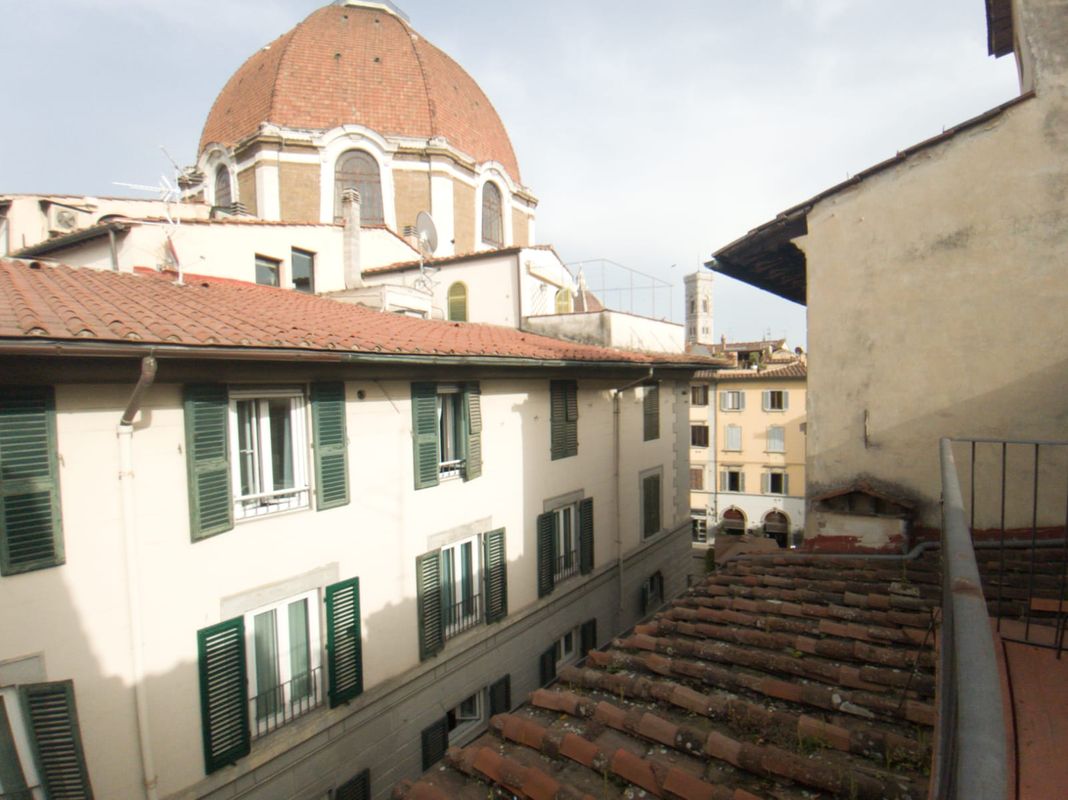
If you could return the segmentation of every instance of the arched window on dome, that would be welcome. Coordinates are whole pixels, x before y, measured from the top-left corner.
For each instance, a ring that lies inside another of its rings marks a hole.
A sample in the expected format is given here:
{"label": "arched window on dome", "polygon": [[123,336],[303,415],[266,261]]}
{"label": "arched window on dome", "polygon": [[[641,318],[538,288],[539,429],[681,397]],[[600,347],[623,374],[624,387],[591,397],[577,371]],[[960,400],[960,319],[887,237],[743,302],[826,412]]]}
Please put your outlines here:
{"label": "arched window on dome", "polygon": [[468,317],[467,312],[467,288],[464,283],[458,281],[449,286],[447,294],[447,316],[449,321],[467,321]]}
{"label": "arched window on dome", "polygon": [[503,246],[503,237],[502,200],[500,191],[494,183],[488,182],[483,185],[482,196],[482,242],[498,248]]}
{"label": "arched window on dome", "polygon": [[558,290],[555,296],[555,313],[560,314],[572,313],[573,308],[571,292],[566,287]]}
{"label": "arched window on dome", "polygon": [[345,189],[356,189],[360,196],[360,212],[361,224],[380,225],[384,223],[381,177],[378,162],[367,153],[355,150],[344,153],[336,162],[334,188],[334,222],[343,222],[342,194]]}
{"label": "arched window on dome", "polygon": [[214,204],[216,207],[227,208],[233,205],[230,170],[226,165],[220,165],[215,172],[214,193]]}

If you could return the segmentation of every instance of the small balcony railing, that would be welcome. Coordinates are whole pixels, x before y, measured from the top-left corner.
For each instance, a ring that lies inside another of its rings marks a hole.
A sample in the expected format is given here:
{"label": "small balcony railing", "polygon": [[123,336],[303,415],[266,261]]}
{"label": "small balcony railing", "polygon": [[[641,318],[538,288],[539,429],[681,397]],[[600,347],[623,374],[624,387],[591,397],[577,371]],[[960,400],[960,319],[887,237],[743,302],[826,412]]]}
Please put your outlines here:
{"label": "small balcony railing", "polygon": [[554,572],[554,578],[556,582],[570,577],[578,573],[579,567],[579,558],[577,549],[571,550],[558,556],[556,560],[556,568]]}
{"label": "small balcony railing", "polygon": [[308,672],[295,676],[290,680],[260,692],[250,698],[251,725],[253,738],[259,738],[309,712],[323,703],[322,668],[318,667]]}
{"label": "small balcony railing", "polygon": [[449,638],[479,625],[482,619],[481,602],[481,597],[477,592],[456,602],[446,604],[444,609],[445,619],[445,637]]}

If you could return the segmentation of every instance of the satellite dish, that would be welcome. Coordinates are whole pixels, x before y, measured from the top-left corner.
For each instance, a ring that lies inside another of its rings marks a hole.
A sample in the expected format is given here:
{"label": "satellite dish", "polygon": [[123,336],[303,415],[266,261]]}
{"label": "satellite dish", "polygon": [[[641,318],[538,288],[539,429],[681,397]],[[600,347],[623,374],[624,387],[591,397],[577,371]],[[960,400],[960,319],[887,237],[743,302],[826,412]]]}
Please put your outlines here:
{"label": "satellite dish", "polygon": [[416,234],[420,251],[424,258],[428,257],[434,254],[438,244],[436,226],[431,216],[428,212],[422,211],[418,213],[416,220]]}

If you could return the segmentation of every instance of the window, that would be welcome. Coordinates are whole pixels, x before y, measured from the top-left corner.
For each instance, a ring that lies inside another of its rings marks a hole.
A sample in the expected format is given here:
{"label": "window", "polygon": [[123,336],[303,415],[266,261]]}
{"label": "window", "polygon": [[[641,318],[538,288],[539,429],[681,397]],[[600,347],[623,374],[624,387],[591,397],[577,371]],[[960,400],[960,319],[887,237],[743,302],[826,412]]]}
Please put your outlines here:
{"label": "window", "polygon": [[725,466],[720,473],[720,491],[727,492],[745,492],[745,476],[742,467]]}
{"label": "window", "polygon": [[412,407],[415,474],[415,489],[421,489],[437,485],[443,478],[462,477],[465,481],[478,477],[482,470],[481,449],[482,422],[479,385],[475,383],[457,384],[412,383]]}
{"label": "window", "polygon": [[494,183],[488,182],[483,185],[482,194],[482,242],[498,248],[503,246],[502,194]]}
{"label": "window", "polygon": [[36,800],[47,797],[91,798],[92,793],[82,745],[72,681],[0,687],[0,797],[16,800]]}
{"label": "window", "polygon": [[763,522],[763,527],[765,535],[775,539],[781,548],[786,548],[788,545],[789,533],[789,519],[783,512],[776,510],[771,510],[765,516]]}
{"label": "window", "polygon": [[659,400],[659,384],[644,386],[643,399],[643,441],[655,440],[659,438],[659,421],[660,417]]}
{"label": "window", "polygon": [[745,392],[740,390],[720,391],[720,411],[740,411],[745,409]]}
{"label": "window", "polygon": [[315,292],[314,270],[315,258],[313,253],[294,248],[291,253],[291,271],[293,288],[298,291],[311,294]]}
{"label": "window", "polygon": [[325,659],[320,643],[319,591],[314,590],[278,601],[209,627],[197,632],[202,729],[206,773],[211,773],[250,753],[252,739],[263,735],[322,704],[324,697],[321,662],[325,661],[328,680],[325,693],[332,709],[362,694],[362,640],[358,577],[325,587],[326,627]]}
{"label": "window", "polygon": [[221,385],[202,384],[185,386],[186,446],[192,539],[196,540],[232,529],[235,520],[261,516],[280,511],[309,507],[312,489],[310,475],[314,472],[316,509],[322,511],[349,503],[348,491],[344,388],[342,383],[315,383],[310,390],[314,470],[309,469],[309,444],[305,393],[302,388],[253,389],[229,389]]}
{"label": "window", "polygon": [[370,770],[365,769],[343,784],[337,787],[330,796],[331,800],[370,800],[371,796]]}
{"label": "window", "polygon": [[362,225],[385,225],[380,170],[378,162],[370,154],[360,151],[350,151],[343,154],[336,162],[334,188],[334,223],[343,222],[343,214],[342,193],[347,189],[356,189],[360,197],[360,216]]}
{"label": "window", "polygon": [[555,460],[577,455],[577,420],[578,414],[577,391],[577,382],[570,380],[550,381],[551,460]]}
{"label": "window", "polygon": [[536,524],[537,546],[537,573],[539,597],[543,597],[551,593],[556,583],[578,573],[587,574],[593,570],[594,562],[593,498],[584,498],[574,501],[562,503],[538,516]]}
{"label": "window", "polygon": [[561,667],[577,662],[582,655],[579,648],[580,642],[580,628],[577,626],[563,634],[554,644],[555,664],[555,669],[557,673]]}
{"label": "window", "polygon": [[10,575],[65,564],[60,503],[54,395],[52,387],[7,386],[0,388],[0,523],[0,575]]}
{"label": "window", "polygon": [[446,640],[482,623],[492,623],[507,616],[507,567],[504,528],[483,535],[466,538],[421,555],[416,560],[417,606],[421,660],[426,660],[441,651]]}
{"label": "window", "polygon": [[640,590],[640,605],[642,615],[646,614],[662,605],[664,601],[664,585],[662,573],[659,570],[648,577],[643,583]]}
{"label": "window", "polygon": [[788,477],[784,471],[778,470],[766,470],[763,475],[763,483],[762,490],[764,494],[788,495]]}
{"label": "window", "polygon": [[465,283],[457,281],[450,285],[447,292],[447,318],[451,321],[459,321],[463,322],[468,321],[467,294],[467,288]]}
{"label": "window", "polygon": [[691,386],[691,404],[695,406],[708,406],[709,387],[705,384]]}
{"label": "window", "polygon": [[643,537],[648,537],[659,532],[661,528],[661,474],[659,470],[641,477],[641,513]]}
{"label": "window", "polygon": [[571,313],[573,309],[572,296],[570,290],[565,287],[558,290],[555,295],[554,311],[558,314],[564,314]]}
{"label": "window", "polygon": [[737,452],[742,450],[742,428],[738,425],[726,425],[725,429],[724,444],[723,449],[726,451],[733,451]]}
{"label": "window", "polygon": [[709,446],[709,425],[701,424],[699,425],[691,425],[691,446],[704,448]]}
{"label": "window", "polygon": [[778,390],[767,390],[762,392],[763,408],[764,411],[784,411],[788,409],[788,391]]}
{"label": "window", "polygon": [[312,591],[248,613],[244,617],[250,686],[250,701],[249,716],[252,726],[252,735],[255,739],[322,704],[322,695],[318,609],[318,591]]}
{"label": "window", "polygon": [[690,485],[691,491],[702,491],[704,488],[704,469],[701,467],[690,469]]}
{"label": "window", "polygon": [[485,719],[484,715],[483,692],[480,690],[461,701],[458,705],[448,711],[446,715],[449,745],[454,746],[461,745],[479,731]]}
{"label": "window", "polygon": [[691,518],[691,535],[693,543],[707,543],[707,520],[703,512],[698,511]]}
{"label": "window", "polygon": [[280,261],[275,259],[260,255],[255,255],[255,279],[257,284],[276,287],[280,286]]}
{"label": "window", "polygon": [[736,508],[729,508],[723,512],[722,519],[722,526],[723,531],[729,534],[744,534],[746,530],[747,524],[745,514],[740,510]]}
{"label": "window", "polygon": [[769,426],[767,430],[767,452],[785,453],[785,428],[782,426]]}
{"label": "window", "polygon": [[[486,689],[480,689],[448,710],[444,717],[424,729],[421,734],[422,764],[424,772],[442,759],[450,746],[458,747],[468,743],[484,729],[486,718]],[[488,693],[491,712],[502,713],[510,709],[510,680],[508,675],[491,685]]]}
{"label": "window", "polygon": [[228,208],[233,205],[230,170],[224,165],[220,165],[217,169],[215,174],[214,193],[214,206],[222,208]]}

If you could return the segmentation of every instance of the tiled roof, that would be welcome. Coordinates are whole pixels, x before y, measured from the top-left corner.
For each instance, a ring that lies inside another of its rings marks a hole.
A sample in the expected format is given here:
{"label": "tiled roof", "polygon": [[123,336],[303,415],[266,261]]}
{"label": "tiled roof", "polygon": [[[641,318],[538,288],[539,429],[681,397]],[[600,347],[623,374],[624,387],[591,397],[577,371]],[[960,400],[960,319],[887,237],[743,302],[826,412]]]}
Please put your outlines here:
{"label": "tiled roof", "polygon": [[695,373],[695,379],[707,379],[719,381],[755,380],[798,379],[805,379],[807,375],[807,365],[801,361],[783,366],[777,366],[772,368],[755,370],[748,369],[704,370]]}
{"label": "tiled roof", "polygon": [[726,342],[726,349],[728,352],[735,351],[749,351],[760,350],[769,345],[776,349],[783,347],[786,340],[782,338],[780,339],[772,339],[755,341],[735,342]]}
{"label": "tiled roof", "polygon": [[439,267],[457,263],[502,256],[514,255],[524,250],[542,250],[556,252],[551,245],[527,245],[525,246],[512,246],[488,250],[483,250],[446,256],[425,258],[421,261],[417,259],[362,270],[364,274],[378,274],[417,269],[421,266]]}
{"label": "tiled roof", "polygon": [[497,160],[517,183],[521,178],[509,136],[491,103],[473,79],[457,63],[410,28],[401,18],[377,8],[330,5],[313,12],[301,23],[251,56],[228,81],[211,109],[201,136],[200,151],[212,142],[234,145],[256,132],[262,123],[309,130],[327,130],[345,124],[360,124],[382,134],[429,139],[437,136],[481,162]]}
{"label": "tiled roof", "polygon": [[936,555],[898,564],[795,556],[759,557],[729,564],[602,651],[591,651],[582,665],[562,668],[555,685],[535,691],[522,707],[491,718],[488,732],[466,747],[449,749],[444,761],[415,781],[394,788],[394,799],[497,796],[495,788],[520,798],[682,798],[686,800],[793,800],[834,797],[873,800],[926,798],[935,710],[933,610],[941,591]]}
{"label": "tiled roof", "polygon": [[701,359],[681,354],[648,354],[573,343],[496,326],[415,319],[287,290],[198,276],[179,286],[164,277],[0,260],[0,346],[12,340],[50,340],[236,348],[249,351],[278,350],[325,351],[435,358],[444,356],[489,359],[501,358],[585,363],[602,362],[641,365],[693,365]]}

